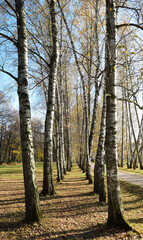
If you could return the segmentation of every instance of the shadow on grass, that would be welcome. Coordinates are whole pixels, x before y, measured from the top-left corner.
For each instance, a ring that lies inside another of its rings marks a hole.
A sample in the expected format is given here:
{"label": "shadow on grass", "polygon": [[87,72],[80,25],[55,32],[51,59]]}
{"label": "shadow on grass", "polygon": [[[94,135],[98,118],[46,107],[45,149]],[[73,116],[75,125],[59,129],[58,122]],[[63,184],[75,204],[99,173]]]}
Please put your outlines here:
{"label": "shadow on grass", "polygon": [[[104,205],[101,210],[101,206],[100,203],[94,202],[96,203],[91,203],[83,204],[71,205],[73,204],[70,200],[67,204],[66,202],[67,208],[66,206],[62,208],[57,207],[55,206],[59,204],[57,203],[58,204],[54,204],[54,209],[52,206],[51,210],[49,207],[46,211],[45,209],[45,214],[46,212],[51,213],[60,213],[59,219],[60,217],[61,219],[62,215],[64,216],[62,217],[67,217],[64,214],[65,213],[67,213],[67,216],[69,216],[68,212],[69,214],[69,210],[71,214],[72,212],[76,212],[77,213],[73,215],[73,216],[78,215],[87,214],[91,213],[89,210],[89,212],[86,210],[93,208],[95,208],[95,211],[98,212],[103,212],[103,213],[107,212],[107,209],[105,209]],[[72,215],[70,214],[71,217]]]}
{"label": "shadow on grass", "polygon": [[121,189],[130,194],[133,196],[133,195],[136,196],[136,199],[132,200],[132,198],[130,201],[126,201],[125,200],[124,205],[128,204],[132,204],[133,202],[134,206],[135,207],[130,206],[132,207],[124,207],[124,209],[128,211],[133,209],[137,209],[142,207],[142,202],[140,206],[136,206],[135,203],[138,203],[143,201],[143,196],[142,192],[143,188],[137,185],[133,185],[133,184],[127,182],[121,181],[120,183]]}
{"label": "shadow on grass", "polygon": [[143,223],[143,218],[139,218],[137,219],[132,219],[128,220],[129,222],[134,223]]}
{"label": "shadow on grass", "polygon": [[[131,197],[131,201],[125,201],[124,204],[125,207],[123,208],[127,211],[140,209],[142,208],[143,197],[143,193],[142,195],[143,188],[141,186],[135,185],[132,184],[127,182],[121,181],[120,183],[121,189],[130,194],[133,196],[133,195],[137,198],[133,200],[132,199]],[[142,224],[143,222],[143,218],[135,218],[133,219],[132,219],[127,220],[131,223]],[[132,204],[135,206],[128,207],[128,204]],[[136,203],[138,204],[136,207]],[[127,208],[126,206],[127,204]]]}
{"label": "shadow on grass", "polygon": [[[40,197],[42,198],[40,199],[44,201],[45,199],[46,201],[52,199],[61,199],[75,197],[73,198],[80,197],[92,196],[96,195],[92,192],[86,192],[84,193],[74,194],[62,196],[57,194],[50,196],[43,197],[42,194]],[[60,190],[59,188],[57,191]],[[65,191],[65,189],[62,190]]]}
{"label": "shadow on grass", "polygon": [[[20,228],[21,226],[25,225],[25,214],[22,212],[15,212],[17,213],[12,214],[14,213],[10,213],[3,215],[5,216],[1,216],[3,217],[3,222],[0,222],[0,231],[5,231],[5,232]],[[10,220],[13,219],[12,221]]]}
{"label": "shadow on grass", "polygon": [[18,203],[24,203],[25,199],[24,201],[24,198],[16,198],[14,199],[10,199],[6,200],[8,199],[4,200],[0,200],[0,205],[12,205]]}
{"label": "shadow on grass", "polygon": [[138,197],[140,202],[142,199],[143,201],[143,193],[142,195],[143,188],[137,185],[134,185],[130,183],[122,181],[120,181],[120,183],[121,189],[131,194],[132,195],[134,195]]}
{"label": "shadow on grass", "polygon": [[[89,240],[95,239],[101,237],[109,237],[113,234],[124,232],[124,229],[123,231],[121,230],[107,229],[106,225],[104,224],[98,224],[98,225],[90,227],[91,228],[86,228],[76,229],[65,231],[50,232],[50,235],[48,232],[46,233],[41,234],[35,237],[38,237],[38,239],[42,238],[52,240],[71,240],[84,239],[86,240],[91,239]],[[33,240],[36,238],[33,236],[32,236],[28,239]]]}

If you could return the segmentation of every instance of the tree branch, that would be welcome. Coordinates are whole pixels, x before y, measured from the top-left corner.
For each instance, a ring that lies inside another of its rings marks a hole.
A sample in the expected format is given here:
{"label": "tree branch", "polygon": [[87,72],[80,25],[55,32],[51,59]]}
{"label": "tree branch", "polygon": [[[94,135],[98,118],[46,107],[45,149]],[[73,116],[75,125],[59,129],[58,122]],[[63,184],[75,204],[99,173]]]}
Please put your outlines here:
{"label": "tree branch", "polygon": [[115,26],[117,29],[121,27],[124,27],[133,26],[142,30],[143,30],[143,26],[142,26],[138,24],[130,23],[122,23],[124,24],[120,24]]}
{"label": "tree branch", "polygon": [[126,6],[118,5],[114,8],[118,9],[119,8],[123,8],[135,11],[137,14],[139,19],[139,12],[137,12],[141,10],[142,9],[138,9]]}
{"label": "tree branch", "polygon": [[12,42],[16,47],[18,46],[17,41],[10,37],[2,33],[0,33],[0,37],[1,36]]}
{"label": "tree branch", "polygon": [[117,100],[122,101],[127,101],[127,102],[135,104],[138,108],[139,106],[139,109],[143,110],[143,106],[141,106],[136,102],[132,100],[130,100],[126,98],[117,98]]}
{"label": "tree branch", "polygon": [[29,51],[33,54],[37,56],[42,60],[44,61],[42,62],[46,62],[45,63],[49,68],[49,64],[41,55],[29,48],[28,47],[28,51]]}
{"label": "tree branch", "polygon": [[9,72],[3,69],[3,66],[0,70],[2,72],[8,75],[12,78],[18,83],[18,78],[17,78]]}
{"label": "tree branch", "polygon": [[16,15],[17,17],[17,12],[16,11],[9,1],[5,0],[4,0],[7,4],[13,11]]}

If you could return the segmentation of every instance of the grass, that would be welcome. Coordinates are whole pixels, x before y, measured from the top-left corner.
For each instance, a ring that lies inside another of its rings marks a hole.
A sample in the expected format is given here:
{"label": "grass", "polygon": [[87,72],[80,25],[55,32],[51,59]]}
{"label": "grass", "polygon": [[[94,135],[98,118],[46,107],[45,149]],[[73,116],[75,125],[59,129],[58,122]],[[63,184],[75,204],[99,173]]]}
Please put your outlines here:
{"label": "grass", "polygon": [[140,170],[140,168],[132,169],[130,169],[124,166],[125,167],[119,167],[119,170],[122,171],[123,171],[136,174],[143,175],[143,170]]}
{"label": "grass", "polygon": [[[47,239],[58,240],[66,239],[64,240],[93,239],[126,239],[143,238],[143,203],[142,188],[123,182],[121,184],[122,197],[124,205],[124,214],[126,219],[134,229],[140,232],[140,236],[131,231],[126,233],[125,231],[117,229],[106,229],[107,213],[107,203],[98,204],[98,195],[93,195],[93,186],[88,184],[88,180],[85,180],[85,176],[75,163],[72,170],[73,171],[67,173],[64,180],[60,183],[56,183],[56,175],[55,164],[54,167],[54,179],[56,192],[56,196],[41,198],[41,206],[43,214],[43,217],[40,223],[35,223],[32,225],[26,224],[22,221],[25,215],[24,192],[24,188],[22,172],[22,164],[17,164],[19,165],[0,166],[0,183],[1,187],[0,196],[0,239],[7,240],[15,240],[36,239],[43,240]],[[36,171],[37,173],[39,192],[42,188],[42,174],[43,170],[42,163],[36,163]]]}

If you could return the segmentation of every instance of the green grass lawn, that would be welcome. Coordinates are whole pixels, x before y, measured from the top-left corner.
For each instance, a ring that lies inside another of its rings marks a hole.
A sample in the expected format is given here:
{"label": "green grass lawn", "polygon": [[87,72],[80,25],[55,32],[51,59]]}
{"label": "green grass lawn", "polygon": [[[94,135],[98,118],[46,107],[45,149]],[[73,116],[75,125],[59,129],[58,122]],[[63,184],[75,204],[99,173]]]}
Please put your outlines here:
{"label": "green grass lawn", "polygon": [[5,179],[9,178],[9,177],[13,179],[14,177],[14,179],[18,179],[20,177],[21,180],[22,176],[22,172],[23,174],[22,165],[20,162],[20,164],[16,164],[12,165],[12,164],[7,165],[3,164],[5,165],[0,165],[0,176],[1,178],[5,178]]}
{"label": "green grass lawn", "polygon": [[140,170],[140,168],[132,169],[130,169],[125,166],[123,167],[119,167],[119,170],[122,171],[123,171],[136,174],[143,175],[143,170]]}

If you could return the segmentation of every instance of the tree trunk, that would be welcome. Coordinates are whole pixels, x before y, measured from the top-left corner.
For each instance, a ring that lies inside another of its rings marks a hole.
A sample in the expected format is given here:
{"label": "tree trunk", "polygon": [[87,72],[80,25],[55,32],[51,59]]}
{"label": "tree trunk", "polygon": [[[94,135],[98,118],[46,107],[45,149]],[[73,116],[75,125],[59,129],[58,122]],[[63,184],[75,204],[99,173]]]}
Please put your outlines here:
{"label": "tree trunk", "polygon": [[133,154],[132,150],[131,137],[130,125],[129,120],[128,112],[128,108],[127,101],[125,101],[126,116],[127,120],[126,119],[127,125],[129,138],[129,142],[130,154],[130,159],[129,168],[132,168],[133,162]]}
{"label": "tree trunk", "polygon": [[60,156],[63,169],[64,174],[66,174],[65,159],[65,151],[64,134],[64,118],[63,120],[64,114],[64,97],[63,84],[62,67],[62,46],[63,42],[61,41],[63,41],[62,30],[63,26],[62,28],[63,23],[62,25],[62,19],[61,17],[60,26],[60,41],[59,48],[60,52],[59,61],[59,91],[60,109],[59,107],[60,112],[59,119],[60,117],[59,125],[60,141]]}
{"label": "tree trunk", "polygon": [[[65,110],[66,114],[65,119],[66,117],[66,131],[67,147],[67,171],[71,171],[72,162],[71,147],[71,143],[70,128],[70,120],[69,105],[69,99],[68,92],[67,79],[66,72],[65,73]],[[64,70],[66,71],[66,69]]]}
{"label": "tree trunk", "polygon": [[78,87],[77,85],[76,92],[76,108],[77,120],[77,124],[78,138],[79,147],[78,148],[78,152],[77,159],[78,165],[81,169],[81,153],[80,155],[81,149],[81,138],[80,129],[80,125],[79,110],[79,102],[78,97],[79,99],[78,92]]}
{"label": "tree trunk", "polygon": [[103,102],[102,113],[101,122],[100,131],[98,147],[96,157],[94,169],[95,176],[94,177],[94,191],[97,193],[99,193],[99,201],[106,201],[105,185],[104,180],[104,152],[103,154],[104,149],[105,135],[105,131],[106,113],[106,103],[105,94],[104,92]]}
{"label": "tree trunk", "polygon": [[115,64],[116,54],[115,49],[116,45],[115,36],[115,15],[114,0],[106,0],[106,40],[105,51],[106,57],[105,62],[106,76],[105,74],[106,86],[106,100],[107,104],[106,119],[106,154],[107,174],[108,196],[108,216],[107,225],[110,227],[117,227],[122,228],[127,230],[132,229],[125,220],[123,216],[123,211],[121,198],[120,191],[118,173],[117,149],[117,143],[116,139],[117,131],[116,127],[117,121],[116,105],[115,82]]}
{"label": "tree trunk", "polygon": [[[123,167],[124,163],[124,101],[122,101],[122,138],[121,153],[121,167]],[[122,98],[124,98],[123,89],[122,90]]]}
{"label": "tree trunk", "polygon": [[60,131],[61,127],[61,111],[60,107],[61,109],[60,102],[60,98],[58,86],[57,85],[56,91],[57,103],[58,119],[57,123],[58,125],[57,130],[58,128],[59,142],[59,157],[60,173],[60,178],[63,179],[64,179],[64,164],[62,154],[63,150],[61,150],[61,129]]}
{"label": "tree trunk", "polygon": [[94,104],[93,113],[91,127],[90,131],[89,140],[89,153],[91,156],[91,152],[93,144],[93,140],[95,129],[96,121],[97,111],[98,103],[99,91],[98,84],[95,83],[95,89],[96,87],[95,92]]}
{"label": "tree trunk", "polygon": [[87,96],[86,92],[86,88],[83,74],[82,74],[81,70],[77,56],[74,45],[71,33],[69,28],[65,17],[63,11],[61,7],[60,2],[61,1],[57,0],[58,5],[62,14],[62,17],[64,21],[68,34],[73,51],[73,52],[75,59],[76,65],[81,79],[83,90],[84,101],[84,105],[85,123],[85,148],[86,166],[86,170],[87,180],[88,178],[90,185],[92,182],[92,177],[91,168],[89,152],[89,126],[88,109]]}
{"label": "tree trunk", "polygon": [[27,41],[26,22],[25,17],[24,0],[16,0],[15,2],[16,6],[17,18],[18,43],[18,89],[19,103],[20,125],[22,152],[23,171],[24,175],[25,196],[26,210],[26,221],[39,221],[41,217],[41,214],[39,197],[36,178],[35,167],[34,154],[32,134],[31,125],[31,119],[30,106],[28,88],[28,60]]}
{"label": "tree trunk", "polygon": [[129,152],[128,147],[128,134],[129,136],[128,131],[128,125],[127,118],[128,116],[126,111],[126,120],[125,118],[126,124],[126,155],[127,163],[126,161],[127,165],[127,168],[129,168],[129,155],[128,150]]}
{"label": "tree trunk", "polygon": [[60,153],[59,138],[60,140],[59,135],[59,109],[58,94],[58,90],[56,86],[56,96],[57,104],[56,119],[55,117],[56,121],[55,124],[56,128],[55,126],[56,130],[56,138],[55,149],[56,157],[57,173],[57,182],[60,182],[61,181],[61,177],[60,164],[60,158],[59,153]]}
{"label": "tree trunk", "polygon": [[56,157],[57,171],[57,182],[60,182],[61,178],[60,172],[60,168],[59,153],[59,121],[57,121],[56,124]]}
{"label": "tree trunk", "polygon": [[[134,129],[133,124],[131,110],[130,103],[128,103],[129,115],[129,116],[131,127],[132,132],[135,144],[135,147],[137,151],[137,155],[139,160],[140,165],[140,169],[143,169],[142,162],[140,158],[140,156],[137,142]],[[134,161],[133,168],[136,169],[136,161]],[[134,155],[133,153],[132,158]]]}
{"label": "tree trunk", "polygon": [[93,144],[93,139],[95,131],[96,121],[97,114],[98,102],[99,93],[101,85],[102,84],[98,84],[98,80],[97,77],[99,72],[100,62],[99,44],[99,40],[98,27],[99,15],[98,17],[99,13],[99,0],[96,0],[95,15],[96,19],[95,24],[95,39],[96,53],[96,57],[97,59],[96,64],[97,66],[95,76],[95,93],[94,104],[92,118],[90,131],[89,138],[89,153],[91,157],[91,153]]}
{"label": "tree trunk", "polygon": [[43,180],[43,188],[42,192],[44,196],[54,194],[54,187],[52,174],[52,170],[53,150],[53,128],[54,118],[55,100],[56,84],[57,66],[58,58],[57,29],[55,6],[55,0],[51,0],[49,4],[50,10],[51,21],[52,39],[52,52],[50,57],[49,72],[49,78],[48,95],[47,112],[46,116],[45,129],[45,137],[44,164],[44,168],[43,175],[44,173]]}

